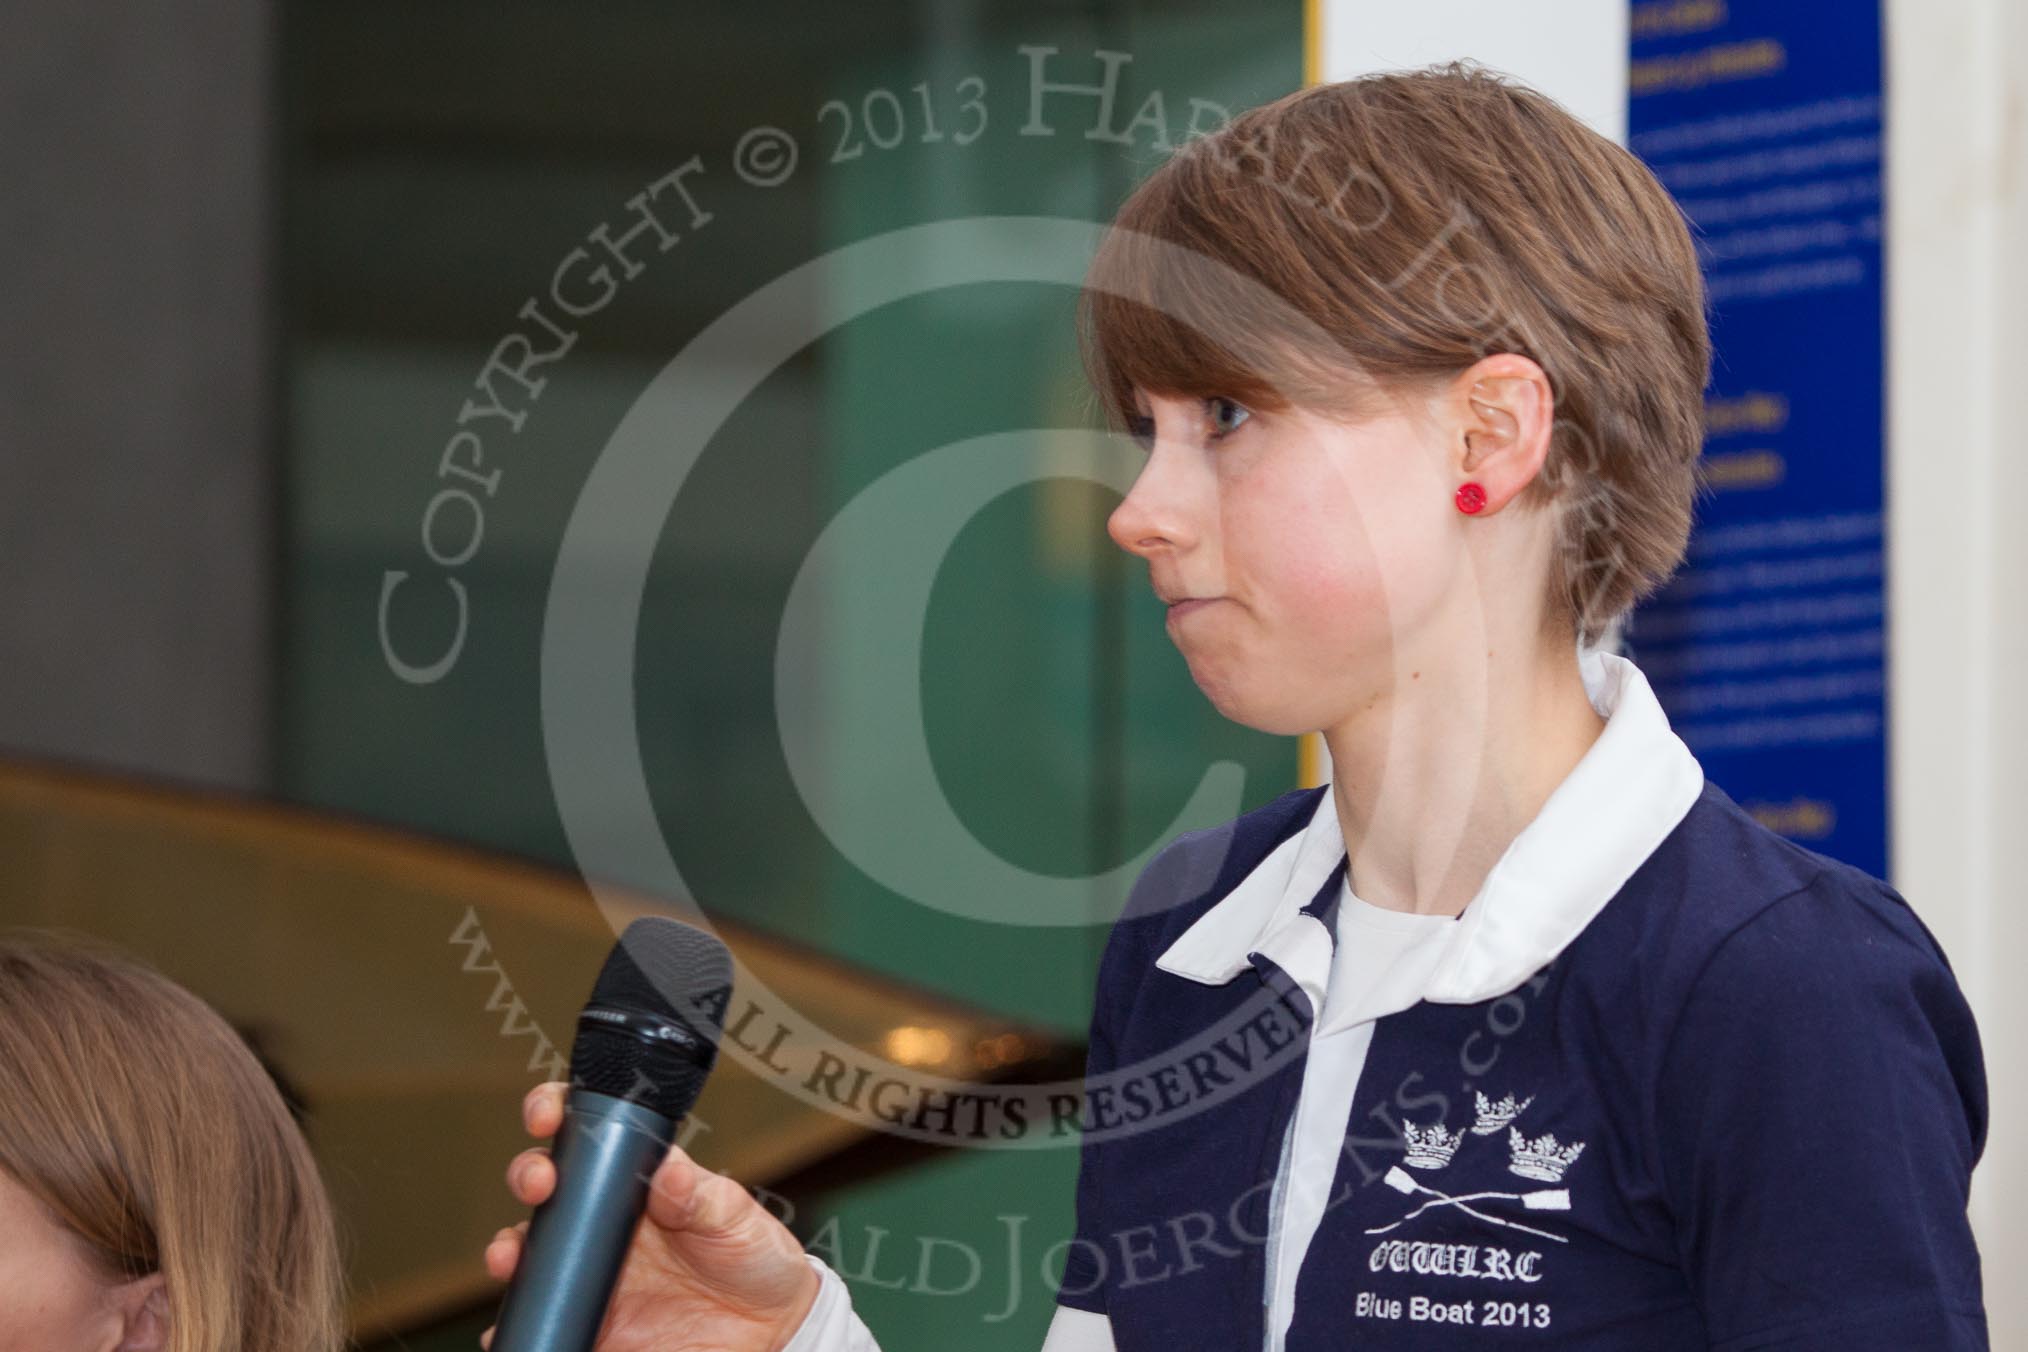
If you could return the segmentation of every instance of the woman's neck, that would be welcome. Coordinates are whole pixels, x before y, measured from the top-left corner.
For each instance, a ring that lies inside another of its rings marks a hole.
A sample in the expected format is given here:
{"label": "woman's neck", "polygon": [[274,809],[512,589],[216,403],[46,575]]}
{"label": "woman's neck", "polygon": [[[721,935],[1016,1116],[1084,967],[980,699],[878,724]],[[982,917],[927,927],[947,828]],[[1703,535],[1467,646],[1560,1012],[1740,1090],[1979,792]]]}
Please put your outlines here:
{"label": "woman's neck", "polygon": [[1322,732],[1332,759],[1332,794],[1347,848],[1353,892],[1369,903],[1403,911],[1456,915],[1472,901],[1494,864],[1590,748],[1606,725],[1583,690],[1574,641],[1490,644],[1482,661],[1405,659],[1393,688],[1376,694],[1358,711]]}

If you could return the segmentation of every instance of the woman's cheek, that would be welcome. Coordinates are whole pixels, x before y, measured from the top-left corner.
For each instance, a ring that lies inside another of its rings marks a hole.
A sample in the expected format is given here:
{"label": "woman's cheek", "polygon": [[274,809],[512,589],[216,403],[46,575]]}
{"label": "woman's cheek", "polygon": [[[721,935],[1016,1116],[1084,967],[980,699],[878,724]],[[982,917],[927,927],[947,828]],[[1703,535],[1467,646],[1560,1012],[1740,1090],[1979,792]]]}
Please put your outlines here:
{"label": "woman's cheek", "polygon": [[1276,604],[1317,637],[1350,626],[1365,632],[1384,621],[1388,611],[1387,587],[1373,557],[1355,541],[1341,539],[1318,542],[1293,554],[1274,584]]}

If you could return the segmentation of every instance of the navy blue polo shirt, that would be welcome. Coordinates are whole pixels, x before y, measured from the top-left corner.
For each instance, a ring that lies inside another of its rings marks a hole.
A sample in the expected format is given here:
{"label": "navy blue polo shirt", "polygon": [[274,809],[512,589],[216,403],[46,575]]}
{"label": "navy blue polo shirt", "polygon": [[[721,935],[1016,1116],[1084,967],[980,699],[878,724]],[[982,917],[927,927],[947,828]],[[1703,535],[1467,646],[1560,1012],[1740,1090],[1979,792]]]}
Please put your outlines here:
{"label": "navy blue polo shirt", "polygon": [[[1300,1265],[1288,1349],[1763,1349],[1966,1349],[1987,1347],[1978,1258],[1964,1207],[1987,1132],[1987,1094],[1977,1028],[1942,950],[1901,896],[1884,882],[1774,835],[1713,784],[1691,785],[1681,817],[1551,958],[1476,998],[1465,984],[1379,1018],[1357,1082],[1327,1206]],[[1180,976],[1157,963],[1328,803],[1319,788],[1292,791],[1231,823],[1173,841],[1144,872],[1104,951],[1092,1028],[1076,1240],[1069,1246],[1059,1302],[1106,1316],[1119,1352],[1263,1346],[1265,1255],[1277,1174],[1301,1082],[1318,987],[1263,944],[1222,983]],[[1332,925],[1343,860],[1297,918]],[[1466,912],[1487,933],[1512,920]]]}

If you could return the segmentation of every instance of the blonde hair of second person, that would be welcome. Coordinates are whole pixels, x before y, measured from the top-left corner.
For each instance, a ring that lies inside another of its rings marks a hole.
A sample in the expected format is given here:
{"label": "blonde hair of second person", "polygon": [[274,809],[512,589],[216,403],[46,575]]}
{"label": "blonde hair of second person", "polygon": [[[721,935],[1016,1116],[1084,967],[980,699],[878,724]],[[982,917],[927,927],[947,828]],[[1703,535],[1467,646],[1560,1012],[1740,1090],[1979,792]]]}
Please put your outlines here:
{"label": "blonde hair of second person", "polygon": [[0,1352],[337,1352],[343,1343],[342,1274],[331,1206],[307,1144],[271,1077],[236,1032],[200,999],[141,963],[74,936],[0,932],[0,1230]]}

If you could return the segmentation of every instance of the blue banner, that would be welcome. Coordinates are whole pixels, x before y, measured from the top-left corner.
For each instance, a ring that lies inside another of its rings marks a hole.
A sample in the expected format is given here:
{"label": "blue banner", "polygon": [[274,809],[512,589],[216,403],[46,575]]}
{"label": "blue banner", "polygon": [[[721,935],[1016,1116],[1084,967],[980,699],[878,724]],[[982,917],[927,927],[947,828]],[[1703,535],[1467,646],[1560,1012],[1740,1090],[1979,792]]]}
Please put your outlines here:
{"label": "blue banner", "polygon": [[1707,393],[1705,484],[1687,563],[1673,583],[1637,611],[1626,632],[1627,653],[1648,673],[1672,722],[1715,782],[1772,829],[1884,878],[1888,871],[1884,574],[1882,48],[1879,4],[1796,0],[1664,0],[1632,6],[1629,144],[1682,204],[1696,237],[1712,302],[1713,378]]}

